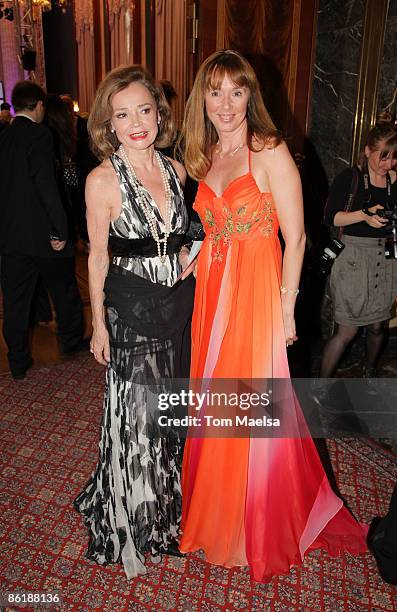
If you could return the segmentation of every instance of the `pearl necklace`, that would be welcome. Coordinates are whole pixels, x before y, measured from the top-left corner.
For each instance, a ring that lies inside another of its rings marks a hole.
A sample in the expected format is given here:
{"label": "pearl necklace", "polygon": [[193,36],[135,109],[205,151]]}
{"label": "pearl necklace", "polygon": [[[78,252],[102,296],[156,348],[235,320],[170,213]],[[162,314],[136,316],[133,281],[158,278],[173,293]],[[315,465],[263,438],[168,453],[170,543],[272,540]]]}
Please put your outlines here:
{"label": "pearl necklace", "polygon": [[227,157],[232,157],[240,150],[245,146],[245,144],[241,144],[236,147],[229,152],[224,154],[222,153],[222,149],[220,143],[217,143],[215,150],[215,151],[219,156],[222,160],[223,159]]}
{"label": "pearl necklace", "polygon": [[126,167],[129,177],[134,184],[138,203],[144,214],[149,226],[150,232],[157,245],[157,251],[161,264],[159,267],[157,277],[160,282],[165,282],[169,276],[169,272],[165,263],[167,255],[167,243],[170,232],[171,210],[171,203],[172,195],[163,160],[159,152],[155,151],[156,160],[159,167],[165,192],[165,218],[164,223],[165,227],[164,234],[164,238],[160,238],[157,225],[155,213],[146,200],[142,184],[139,180],[124,148],[121,144],[118,152]]}

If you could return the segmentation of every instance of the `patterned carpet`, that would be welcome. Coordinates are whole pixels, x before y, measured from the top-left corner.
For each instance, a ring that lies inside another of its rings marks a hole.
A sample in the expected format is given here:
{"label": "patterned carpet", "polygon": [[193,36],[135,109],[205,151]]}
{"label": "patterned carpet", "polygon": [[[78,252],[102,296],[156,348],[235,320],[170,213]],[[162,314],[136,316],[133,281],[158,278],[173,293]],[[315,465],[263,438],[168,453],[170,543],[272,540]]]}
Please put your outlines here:
{"label": "patterned carpet", "polygon": [[[0,375],[0,517],[0,568],[1,590],[60,592],[63,600],[60,610],[89,611],[93,610],[142,612],[146,611],[211,612],[229,611],[316,612],[379,612],[397,610],[397,590],[384,584],[377,575],[371,554],[356,558],[348,556],[332,560],[318,550],[307,557],[302,568],[292,570],[289,576],[274,579],[267,585],[252,583],[246,569],[229,570],[209,565],[199,553],[181,558],[166,557],[160,565],[150,565],[147,576],[128,582],[120,566],[100,567],[85,559],[86,533],[80,517],[72,507],[72,500],[85,483],[96,462],[103,384],[103,370],[88,357],[46,368],[32,370],[25,381],[14,383],[7,374]],[[385,512],[397,472],[397,464],[393,456],[363,440],[330,441],[328,448],[339,489],[358,518],[366,523],[374,515]]]}

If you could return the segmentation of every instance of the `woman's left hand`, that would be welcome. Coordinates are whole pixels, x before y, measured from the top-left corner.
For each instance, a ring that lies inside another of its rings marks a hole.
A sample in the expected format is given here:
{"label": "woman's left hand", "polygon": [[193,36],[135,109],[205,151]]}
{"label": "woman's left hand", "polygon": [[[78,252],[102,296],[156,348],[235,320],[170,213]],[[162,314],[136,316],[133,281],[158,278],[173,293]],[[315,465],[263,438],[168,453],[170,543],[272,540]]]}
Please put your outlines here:
{"label": "woman's left hand", "polygon": [[294,314],[293,312],[286,308],[283,308],[283,318],[284,328],[286,340],[286,347],[291,346],[294,342],[298,340],[296,333],[296,328]]}

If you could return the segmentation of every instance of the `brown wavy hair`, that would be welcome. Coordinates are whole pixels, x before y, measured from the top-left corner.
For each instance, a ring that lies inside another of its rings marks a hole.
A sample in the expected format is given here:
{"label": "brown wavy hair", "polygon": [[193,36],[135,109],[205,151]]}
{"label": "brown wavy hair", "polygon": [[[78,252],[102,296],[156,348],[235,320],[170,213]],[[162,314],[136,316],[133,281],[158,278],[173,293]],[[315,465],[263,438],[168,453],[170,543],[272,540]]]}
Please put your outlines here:
{"label": "brown wavy hair", "polygon": [[381,159],[387,158],[389,154],[392,153],[393,157],[397,157],[397,126],[392,122],[391,115],[387,113],[383,113],[377,118],[377,122],[367,135],[366,144],[370,149],[372,151],[378,149],[381,142],[383,142],[381,154]]}
{"label": "brown wavy hair", "polygon": [[[364,147],[368,146],[371,152],[374,151],[380,150],[379,162],[391,156],[395,159],[397,158],[397,127],[392,121],[392,117],[387,111],[378,116],[376,122],[367,135]],[[358,164],[363,171],[366,171],[367,167],[367,160],[364,148],[359,155]]]}
{"label": "brown wavy hair", "polygon": [[210,90],[219,88],[226,74],[238,87],[246,87],[250,93],[247,110],[247,144],[251,151],[258,151],[267,146],[274,148],[281,142],[281,137],[273,123],[263,101],[258,80],[252,67],[246,59],[238,52],[231,50],[223,50],[214,53],[203,62],[198,71],[191,93],[187,102],[182,130],[178,141],[177,148],[184,161],[186,169],[190,176],[197,180],[202,180],[208,172],[212,163],[212,150],[218,139],[217,132],[206,114],[205,105],[205,94]]}
{"label": "brown wavy hair", "polygon": [[44,123],[54,131],[56,131],[59,148],[59,153],[61,157],[61,161],[64,162],[73,157],[76,151],[76,144],[77,138],[75,122],[67,106],[60,96],[53,94],[49,94],[46,99]]}
{"label": "brown wavy hair", "polygon": [[95,155],[102,160],[107,158],[117,150],[120,144],[115,133],[111,132],[112,98],[115,94],[126,89],[131,83],[137,83],[145,86],[154,98],[160,118],[159,130],[154,145],[160,147],[166,147],[174,140],[175,130],[171,115],[171,111],[161,86],[157,84],[149,72],[141,66],[132,65],[118,67],[109,72],[98,87],[94,101],[88,120],[88,129],[91,141],[91,148]]}

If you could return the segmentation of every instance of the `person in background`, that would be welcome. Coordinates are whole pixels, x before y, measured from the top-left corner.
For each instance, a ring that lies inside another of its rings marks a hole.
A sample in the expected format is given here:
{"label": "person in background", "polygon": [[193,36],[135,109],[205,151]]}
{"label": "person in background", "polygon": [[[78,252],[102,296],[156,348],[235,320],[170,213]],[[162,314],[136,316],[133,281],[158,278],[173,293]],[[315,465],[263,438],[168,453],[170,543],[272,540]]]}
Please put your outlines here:
{"label": "person in background", "polygon": [[0,132],[7,127],[8,127],[13,117],[12,116],[11,111],[11,107],[8,103],[4,102],[0,105]]}
{"label": "person in background", "polygon": [[84,331],[83,308],[75,277],[73,250],[73,245],[68,239],[67,218],[60,198],[55,175],[55,163],[51,133],[42,123],[44,117],[46,93],[38,85],[30,81],[23,81],[16,84],[12,93],[12,102],[16,115],[9,128],[0,134],[0,166],[2,170],[0,185],[0,253],[2,257],[1,281],[4,309],[3,332],[8,349],[8,358],[12,375],[15,380],[23,379],[32,363],[29,342],[29,321],[32,300],[40,275],[54,303],[57,322],[57,332],[62,353],[72,354],[84,348],[83,335]]}
{"label": "person in background", "polygon": [[[192,241],[203,234],[202,225],[197,214],[193,209],[193,204],[197,191],[198,183],[188,175],[185,182],[184,189],[184,196],[185,202],[190,218],[188,236]],[[177,93],[172,83],[168,80],[160,80],[159,83],[161,86],[167,101],[171,109],[171,112],[174,116],[175,110],[175,102],[177,99]],[[171,144],[164,148],[160,149],[163,154],[179,160],[177,161],[182,161],[177,154],[176,147],[179,137],[179,132],[178,130]]]}
{"label": "person in background", "polygon": [[75,242],[77,239],[77,231],[80,223],[83,193],[79,187],[78,173],[77,166],[74,160],[76,148],[76,131],[75,124],[67,106],[59,95],[49,94],[46,100],[46,110],[44,120],[44,124],[48,126],[53,136],[56,165],[56,172],[58,187],[67,217],[68,217],[70,238]]}
{"label": "person in background", "polygon": [[77,187],[73,184],[73,207],[74,215],[77,225],[77,232],[79,237],[88,245],[88,237],[86,217],[86,209],[84,192],[86,180],[88,175],[99,163],[98,159],[91,150],[89,144],[89,138],[87,126],[87,119],[74,111],[74,105],[72,97],[68,94],[63,94],[60,97],[65,104],[73,121],[75,138],[74,151],[69,163],[70,173],[72,179],[72,167],[73,163],[77,174]]}
{"label": "person in background", "polygon": [[[169,80],[160,80],[159,83],[161,86],[165,97],[170,107],[173,117],[175,113],[174,104],[178,97],[175,88]],[[172,142],[168,146],[161,149],[162,153],[167,156],[174,158],[175,156],[175,147],[178,137],[178,132],[176,132],[175,136]]]}
{"label": "person in background", "polygon": [[380,575],[385,582],[397,586],[397,484],[396,484],[391,498],[388,513],[382,518],[378,517],[374,518],[371,524],[367,539],[369,548],[375,557]]}
{"label": "person in background", "polygon": [[[341,241],[346,245],[333,264],[330,279],[330,293],[333,304],[334,320],[336,324],[334,333],[325,346],[322,357],[320,378],[332,377],[344,352],[362,327],[366,327],[366,359],[363,365],[363,375],[368,378],[376,376],[376,367],[384,342],[386,328],[397,293],[397,259],[385,257],[385,242],[391,228],[390,214],[397,201],[397,127],[386,118],[379,121],[369,132],[359,166],[345,169],[335,179],[331,187],[324,215],[324,224],[343,230]],[[318,391],[321,400],[321,387]]]}
{"label": "person in background", "polygon": [[[30,327],[33,328],[39,323],[49,323],[52,319],[52,311],[47,292],[44,287],[43,282],[39,279],[32,302],[32,306],[30,318]],[[0,105],[0,131],[9,126],[13,118],[10,104],[5,102]]]}

